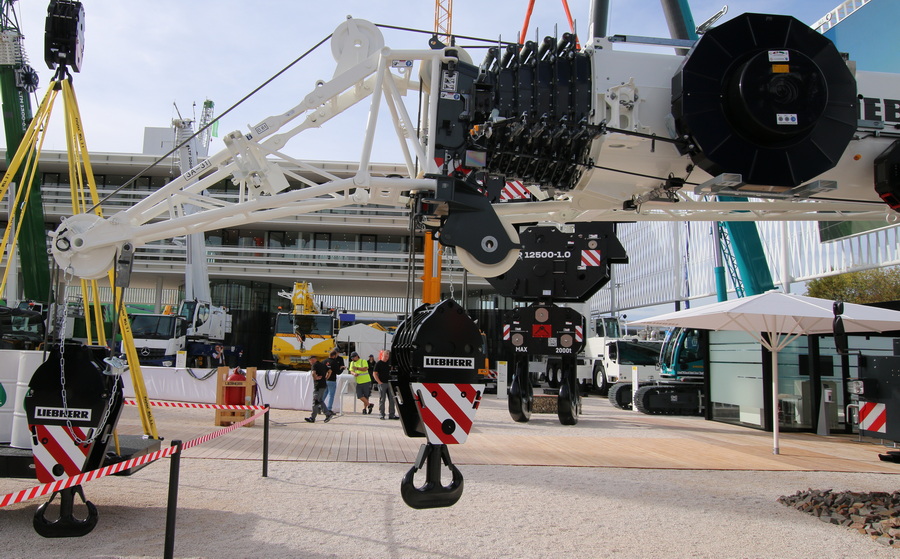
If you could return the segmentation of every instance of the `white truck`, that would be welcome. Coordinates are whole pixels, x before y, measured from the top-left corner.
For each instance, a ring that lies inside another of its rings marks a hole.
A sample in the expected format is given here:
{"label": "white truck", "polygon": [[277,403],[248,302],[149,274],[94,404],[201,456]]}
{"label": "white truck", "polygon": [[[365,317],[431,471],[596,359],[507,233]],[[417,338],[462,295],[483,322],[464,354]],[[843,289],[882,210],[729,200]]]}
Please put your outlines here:
{"label": "white truck", "polygon": [[[171,367],[176,365],[176,359],[179,352],[186,352],[186,366],[193,367],[210,366],[215,345],[219,344],[224,345],[225,335],[231,331],[231,317],[226,308],[195,300],[181,302],[178,314],[135,314],[130,316],[135,347],[142,365]],[[236,348],[227,348],[231,352],[235,352]]]}
{"label": "white truck", "polygon": [[[615,383],[631,383],[636,370],[640,381],[660,378],[658,364],[662,341],[643,340],[626,334],[623,326],[616,317],[600,317],[592,321],[595,334],[587,338],[584,353],[585,368],[586,377],[599,394],[606,395]],[[582,377],[582,366],[579,366],[579,377]]]}
{"label": "white truck", "polygon": [[[637,336],[627,334],[624,325],[617,316],[591,318],[587,322],[587,333],[584,350],[577,358],[577,377],[581,385],[586,389],[591,388],[604,397],[615,383],[631,382],[635,367],[641,380],[651,380],[659,378],[658,361],[662,342],[642,340]],[[545,367],[547,384],[552,388],[558,386],[560,370],[559,360],[549,356],[540,366]]]}

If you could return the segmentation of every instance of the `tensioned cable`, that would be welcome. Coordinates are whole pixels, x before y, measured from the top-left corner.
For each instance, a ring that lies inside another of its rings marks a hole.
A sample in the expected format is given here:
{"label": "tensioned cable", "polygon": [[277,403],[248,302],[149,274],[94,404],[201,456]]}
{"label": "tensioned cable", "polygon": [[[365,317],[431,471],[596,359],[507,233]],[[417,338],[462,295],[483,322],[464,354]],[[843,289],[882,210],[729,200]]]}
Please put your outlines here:
{"label": "tensioned cable", "polygon": [[[117,193],[131,185],[145,173],[160,164],[168,157],[199,135],[280,76],[320,47],[333,37],[332,32],[317,43],[232,105],[218,116],[142,170],[129,180],[105,196],[96,204],[87,211],[91,211]],[[433,35],[433,31],[428,31],[382,24],[376,24],[377,27]],[[454,37],[497,44],[517,44],[484,38],[454,35]]]}
{"label": "tensioned cable", "polygon": [[329,34],[309,49],[232,105],[222,113],[168,152],[146,167],[135,176],[122,185],[118,187],[104,197],[96,204],[87,210],[88,212],[92,211],[98,206],[111,197],[132,184],[139,179],[141,175],[160,164],[164,160],[185,145],[191,140],[202,133],[229,113],[269,84],[321,46],[332,37],[333,34]]}
{"label": "tensioned cable", "polygon": [[[520,43],[471,36],[452,34],[452,39],[462,39],[485,42],[495,45],[514,45],[521,46]],[[376,23],[375,26],[381,28],[424,34],[434,36],[435,32],[432,30],[427,30],[405,27]]]}

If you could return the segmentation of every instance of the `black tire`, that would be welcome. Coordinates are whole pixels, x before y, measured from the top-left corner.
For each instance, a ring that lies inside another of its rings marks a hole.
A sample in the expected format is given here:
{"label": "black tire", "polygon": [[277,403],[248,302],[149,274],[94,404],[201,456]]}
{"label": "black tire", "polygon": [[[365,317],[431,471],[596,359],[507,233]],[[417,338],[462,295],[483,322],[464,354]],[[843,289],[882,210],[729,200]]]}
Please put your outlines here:
{"label": "black tire", "polygon": [[573,425],[577,424],[580,410],[580,394],[577,388],[577,380],[575,377],[574,365],[563,372],[557,402],[558,417],[562,425]]}
{"label": "black tire", "polygon": [[628,410],[632,410],[632,386],[630,382],[615,383],[609,390],[608,397],[611,404],[618,409]]}
{"label": "black tire", "polygon": [[549,362],[547,366],[547,382],[549,388],[558,388],[560,385],[560,374],[559,365],[551,362]]}
{"label": "black tire", "polygon": [[520,363],[513,377],[509,390],[508,401],[508,410],[512,419],[517,422],[525,423],[529,421],[531,416],[533,401],[533,392],[529,377],[529,373],[526,367],[522,367]]}
{"label": "black tire", "polygon": [[610,384],[606,376],[602,363],[598,361],[594,363],[592,376],[594,391],[602,396],[607,396],[610,389]]}

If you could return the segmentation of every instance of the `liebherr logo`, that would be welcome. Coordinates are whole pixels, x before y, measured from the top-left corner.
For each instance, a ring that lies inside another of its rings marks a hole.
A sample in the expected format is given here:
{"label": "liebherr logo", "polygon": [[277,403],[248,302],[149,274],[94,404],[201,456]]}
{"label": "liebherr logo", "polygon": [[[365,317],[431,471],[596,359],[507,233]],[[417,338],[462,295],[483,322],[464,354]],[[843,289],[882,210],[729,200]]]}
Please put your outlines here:
{"label": "liebherr logo", "polygon": [[35,419],[65,419],[81,421],[91,421],[91,409],[70,408],[66,409],[62,408],[40,407],[35,407]]}
{"label": "liebherr logo", "polygon": [[470,368],[474,369],[475,365],[475,361],[474,358],[466,358],[444,357],[433,356],[433,357],[426,356],[424,359],[424,366],[432,368]]}

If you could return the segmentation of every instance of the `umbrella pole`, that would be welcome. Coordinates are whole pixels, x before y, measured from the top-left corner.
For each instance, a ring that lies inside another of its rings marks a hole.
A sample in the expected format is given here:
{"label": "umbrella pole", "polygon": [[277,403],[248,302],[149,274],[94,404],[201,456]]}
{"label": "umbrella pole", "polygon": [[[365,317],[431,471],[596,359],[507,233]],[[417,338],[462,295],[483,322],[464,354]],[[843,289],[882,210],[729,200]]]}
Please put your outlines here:
{"label": "umbrella pole", "polygon": [[772,388],[773,410],[773,454],[779,455],[779,401],[778,396],[779,392],[778,387],[778,351],[774,349],[771,353],[772,365]]}

